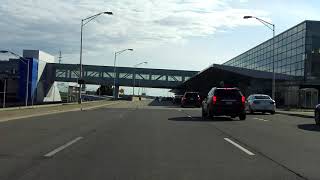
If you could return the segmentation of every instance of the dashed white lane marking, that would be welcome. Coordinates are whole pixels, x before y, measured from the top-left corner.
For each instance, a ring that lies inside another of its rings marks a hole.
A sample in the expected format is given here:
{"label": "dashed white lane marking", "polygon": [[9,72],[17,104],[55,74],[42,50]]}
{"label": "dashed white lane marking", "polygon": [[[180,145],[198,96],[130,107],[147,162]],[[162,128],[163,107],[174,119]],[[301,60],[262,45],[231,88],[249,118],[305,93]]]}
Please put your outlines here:
{"label": "dashed white lane marking", "polygon": [[247,154],[251,156],[255,155],[255,154],[244,148],[238,144],[234,142],[228,138],[224,138],[224,140],[225,140],[238,148]]}
{"label": "dashed white lane marking", "polygon": [[189,118],[192,118],[192,116],[188,115]]}
{"label": "dashed white lane marking", "polygon": [[267,120],[259,118],[252,118],[254,119],[266,122],[270,120]]}
{"label": "dashed white lane marking", "polygon": [[48,153],[43,156],[48,158],[49,157],[51,157],[55,155],[55,154],[63,150],[69,146],[75,143],[83,138],[84,137],[78,137],[73,140],[59,147]]}

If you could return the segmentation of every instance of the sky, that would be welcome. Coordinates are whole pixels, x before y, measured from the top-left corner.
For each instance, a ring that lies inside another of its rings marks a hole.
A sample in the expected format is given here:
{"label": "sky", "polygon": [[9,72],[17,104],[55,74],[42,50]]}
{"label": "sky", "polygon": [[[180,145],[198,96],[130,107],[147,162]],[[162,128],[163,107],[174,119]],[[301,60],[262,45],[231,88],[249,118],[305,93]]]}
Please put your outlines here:
{"label": "sky", "polygon": [[62,63],[79,63],[80,37],[80,29],[81,19],[85,18],[103,11],[112,11],[114,15],[102,15],[84,26],[83,63],[95,65],[113,65],[114,52],[128,48],[134,48],[133,52],[127,52],[119,55],[117,65],[131,67],[136,64],[145,61],[149,62],[142,67],[155,68],[189,70],[202,70],[214,63],[220,64],[263,42],[272,36],[272,32],[254,19],[243,19],[243,15],[252,15],[274,23],[276,27],[276,34],[281,32],[305,20],[320,20],[319,8],[320,3],[315,0],[271,0],[265,1],[259,0],[67,0],[53,0],[49,1],[39,0],[0,0],[0,14],[2,18],[0,22],[0,49],[7,49],[21,54],[23,49],[40,49],[53,55],[57,58],[60,50],[62,54]]}

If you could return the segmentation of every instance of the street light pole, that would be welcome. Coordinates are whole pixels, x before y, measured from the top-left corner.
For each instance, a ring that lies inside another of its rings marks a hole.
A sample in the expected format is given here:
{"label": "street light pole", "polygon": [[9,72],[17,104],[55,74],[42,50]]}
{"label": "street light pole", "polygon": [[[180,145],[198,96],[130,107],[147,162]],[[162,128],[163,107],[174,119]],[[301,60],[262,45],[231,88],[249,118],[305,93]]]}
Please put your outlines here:
{"label": "street light pole", "polygon": [[114,100],[118,99],[116,97],[116,90],[115,92],[116,88],[116,77],[117,79],[116,72],[116,63],[117,55],[122,53],[126,51],[133,51],[133,49],[123,49],[125,50],[118,51],[114,53],[114,73],[113,71],[114,81],[113,85],[114,87],[113,92],[113,96]]}
{"label": "street light pole", "polygon": [[276,89],[275,84],[275,38],[274,40],[275,36],[275,26],[276,25],[272,24],[273,32],[273,71],[272,86],[272,97],[275,101],[275,93]]}
{"label": "street light pole", "polygon": [[4,83],[3,96],[3,108],[5,108],[6,100],[6,89],[7,79],[4,79]]}
{"label": "street light pole", "polygon": [[[83,70],[82,67],[83,69],[82,62],[82,54],[83,38],[83,20],[84,22],[83,18],[81,21],[81,35],[80,50],[80,70],[79,74],[80,72],[79,76],[80,78],[78,79],[82,79],[83,76],[82,75]],[[78,99],[78,103],[81,104],[82,102],[81,91],[82,85],[83,84],[79,83],[79,90],[78,95],[79,95]]]}
{"label": "street light pole", "polygon": [[140,63],[139,63],[135,65],[134,64],[133,78],[133,97],[135,94],[134,95],[135,86],[135,79],[136,73],[135,74],[136,70],[136,68],[140,65],[149,63],[147,62],[142,62]]}
{"label": "street light pole", "polygon": [[25,106],[28,106],[29,90],[29,66],[30,68],[29,62],[30,62],[28,59],[27,64],[27,78],[26,89],[26,93]]}
{"label": "street light pole", "polygon": [[103,14],[112,15],[114,14],[111,12],[101,12],[99,13],[94,15],[81,20],[81,34],[80,51],[80,71],[78,83],[79,85],[78,99],[78,103],[81,104],[82,102],[81,92],[83,80],[83,72],[82,55],[83,38],[83,27],[91,21],[99,16]]}
{"label": "street light pole", "polygon": [[272,58],[273,66],[272,71],[273,75],[272,76],[272,99],[276,100],[275,99],[275,93],[276,89],[275,82],[275,52],[274,54],[275,50],[275,38],[274,40],[275,34],[275,24],[273,24],[269,22],[264,20],[257,17],[251,16],[245,16],[242,18],[247,19],[253,18],[255,19],[262,23],[264,25],[271,30],[272,30],[273,34],[272,45],[273,43]]}
{"label": "street light pole", "polygon": [[113,91],[113,97],[115,101],[116,99],[116,95],[115,91],[116,87],[115,88],[116,84],[116,64],[117,52],[115,52],[114,55],[114,68],[113,75],[114,79],[113,86],[114,86]]}
{"label": "street light pole", "polygon": [[[25,106],[28,106],[28,101],[29,85],[29,62],[31,62],[27,59],[13,52],[6,50],[0,50],[0,53],[8,53],[15,56],[19,58],[19,60],[25,64],[26,66],[27,64],[27,73],[26,88]],[[26,61],[28,62],[23,62]]]}

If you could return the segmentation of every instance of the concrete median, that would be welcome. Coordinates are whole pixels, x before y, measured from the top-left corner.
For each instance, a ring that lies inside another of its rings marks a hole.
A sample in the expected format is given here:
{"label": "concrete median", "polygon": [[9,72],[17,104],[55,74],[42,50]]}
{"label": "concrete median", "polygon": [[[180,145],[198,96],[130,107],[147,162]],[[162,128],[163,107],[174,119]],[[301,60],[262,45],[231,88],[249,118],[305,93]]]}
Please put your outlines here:
{"label": "concrete median", "polygon": [[89,110],[90,110],[107,106],[118,104],[122,102],[122,101],[94,101],[90,102],[86,102],[81,104],[75,103],[65,104],[61,104],[49,105],[28,107],[18,108],[12,108],[4,109],[0,111],[0,122],[8,121],[10,120],[26,118],[46,115],[53,114],[76,111]]}
{"label": "concrete median", "polygon": [[314,118],[314,112],[310,111],[289,111],[281,110],[277,110],[276,113],[281,114],[292,116],[307,118]]}

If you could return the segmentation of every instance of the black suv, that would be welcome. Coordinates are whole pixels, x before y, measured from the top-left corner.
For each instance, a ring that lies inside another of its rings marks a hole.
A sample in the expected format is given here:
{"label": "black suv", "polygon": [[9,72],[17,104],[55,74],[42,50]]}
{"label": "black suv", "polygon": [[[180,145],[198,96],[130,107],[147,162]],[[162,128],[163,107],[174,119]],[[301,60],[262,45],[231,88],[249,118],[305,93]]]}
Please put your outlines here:
{"label": "black suv", "polygon": [[316,124],[319,125],[320,125],[320,104],[318,104],[315,109],[315,116],[314,114]]}
{"label": "black suv", "polygon": [[214,116],[223,116],[221,115],[231,116],[231,118],[239,117],[240,120],[245,120],[246,118],[245,107],[245,98],[242,94],[240,90],[237,88],[216,88],[216,87],[211,89],[207,96],[202,103],[202,116],[204,119],[207,118],[214,119]]}

